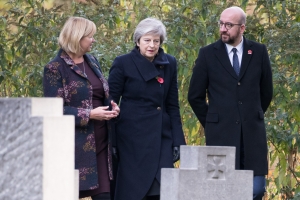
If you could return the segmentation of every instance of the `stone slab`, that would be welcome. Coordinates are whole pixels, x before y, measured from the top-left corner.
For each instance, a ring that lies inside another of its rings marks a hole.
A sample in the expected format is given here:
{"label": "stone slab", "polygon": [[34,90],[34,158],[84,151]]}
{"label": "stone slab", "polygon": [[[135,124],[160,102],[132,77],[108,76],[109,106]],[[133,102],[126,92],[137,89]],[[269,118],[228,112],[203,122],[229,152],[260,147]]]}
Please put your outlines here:
{"label": "stone slab", "polygon": [[253,171],[247,170],[235,170],[235,147],[200,146],[181,146],[180,151],[181,157],[179,169],[167,169],[169,168],[162,169],[161,182],[161,200],[209,200],[253,200]]}
{"label": "stone slab", "polygon": [[62,99],[58,98],[0,98],[0,161],[0,200],[17,200],[21,199],[40,200],[67,199],[78,199],[78,178],[75,176],[79,173],[74,171],[74,131],[75,127],[74,120],[74,116],[63,116],[63,104]]}

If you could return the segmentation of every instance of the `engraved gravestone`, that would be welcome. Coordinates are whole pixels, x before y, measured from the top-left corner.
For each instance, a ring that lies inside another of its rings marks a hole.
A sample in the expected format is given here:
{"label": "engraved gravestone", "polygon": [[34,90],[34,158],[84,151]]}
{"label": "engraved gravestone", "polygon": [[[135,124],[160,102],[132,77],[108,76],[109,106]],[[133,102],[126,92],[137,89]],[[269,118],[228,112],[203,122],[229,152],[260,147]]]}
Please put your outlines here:
{"label": "engraved gravestone", "polygon": [[180,163],[180,167],[176,169],[163,168],[161,174],[161,200],[242,200],[253,200],[253,171],[247,170],[235,170],[235,147],[203,146],[181,146],[180,151],[181,156]]}
{"label": "engraved gravestone", "polygon": [[63,101],[59,98],[0,98],[0,190],[0,200],[51,200],[58,199],[73,200],[78,199],[78,171],[74,171],[74,131],[75,125],[73,116],[63,116]]}

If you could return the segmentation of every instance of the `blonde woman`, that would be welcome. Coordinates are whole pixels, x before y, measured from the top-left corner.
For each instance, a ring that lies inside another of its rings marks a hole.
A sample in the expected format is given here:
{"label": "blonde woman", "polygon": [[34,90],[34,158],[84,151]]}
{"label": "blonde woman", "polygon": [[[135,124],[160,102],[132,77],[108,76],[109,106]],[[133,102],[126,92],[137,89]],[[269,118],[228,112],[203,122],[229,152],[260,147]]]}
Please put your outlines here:
{"label": "blonde woman", "polygon": [[109,150],[108,133],[109,120],[118,116],[120,110],[116,103],[110,100],[108,91],[108,84],[101,71],[99,63],[95,57],[86,52],[90,52],[95,41],[93,37],[96,31],[96,25],[91,21],[81,17],[70,17],[63,26],[58,40],[60,48],[56,57],[47,64],[44,69],[44,73],[43,84],[45,97],[59,97],[63,98],[64,104],[64,115],[75,115],[75,168],[79,170],[80,176],[80,187],[79,198],[91,196],[93,200],[110,200],[110,180],[112,176]]}

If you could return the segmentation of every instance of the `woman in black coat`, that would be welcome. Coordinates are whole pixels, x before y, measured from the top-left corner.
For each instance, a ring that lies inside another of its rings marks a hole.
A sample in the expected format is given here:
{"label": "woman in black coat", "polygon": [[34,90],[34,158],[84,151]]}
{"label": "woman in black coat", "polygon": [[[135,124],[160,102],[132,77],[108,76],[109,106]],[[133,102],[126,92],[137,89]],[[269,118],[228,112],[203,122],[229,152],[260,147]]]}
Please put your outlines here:
{"label": "woman in black coat", "polygon": [[119,56],[114,60],[109,76],[110,94],[115,102],[120,103],[121,114],[115,128],[115,146],[119,161],[116,183],[115,200],[134,200],[159,199],[160,187],[160,176],[161,168],[173,168],[173,163],[179,159],[179,145],[185,145],[185,141],[180,117],[178,97],[177,76],[177,65],[176,60],[173,56],[166,54],[160,46],[166,38],[166,29],[160,20],[152,18],[148,18],[141,21],[136,28],[134,35],[135,48],[129,53],[125,55]]}

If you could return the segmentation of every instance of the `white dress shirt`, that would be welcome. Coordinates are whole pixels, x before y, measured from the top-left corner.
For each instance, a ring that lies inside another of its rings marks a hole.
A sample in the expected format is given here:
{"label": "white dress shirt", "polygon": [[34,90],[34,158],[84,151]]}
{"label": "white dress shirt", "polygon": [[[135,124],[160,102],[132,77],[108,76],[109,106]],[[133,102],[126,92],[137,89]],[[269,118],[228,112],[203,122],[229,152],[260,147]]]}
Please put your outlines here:
{"label": "white dress shirt", "polygon": [[237,54],[239,61],[239,67],[241,67],[241,64],[243,52],[243,37],[241,41],[236,47],[235,47],[231,45],[225,43],[225,44],[227,48],[228,55],[232,66],[233,66],[233,54],[234,54],[232,50],[234,48],[238,49],[237,50]]}

